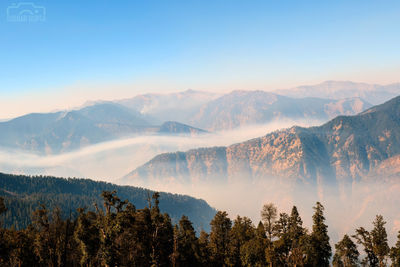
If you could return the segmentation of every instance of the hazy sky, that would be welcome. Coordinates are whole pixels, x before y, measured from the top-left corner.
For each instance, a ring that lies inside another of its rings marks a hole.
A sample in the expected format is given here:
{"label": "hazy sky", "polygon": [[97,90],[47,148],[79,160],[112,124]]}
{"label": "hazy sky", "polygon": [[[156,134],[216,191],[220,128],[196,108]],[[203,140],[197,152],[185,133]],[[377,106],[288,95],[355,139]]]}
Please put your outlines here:
{"label": "hazy sky", "polygon": [[86,100],[121,98],[152,91],[164,92],[190,89],[220,91],[239,89],[270,89],[317,83],[326,80],[349,80],[385,84],[398,81],[400,70],[400,1],[270,1],[200,0],[164,1],[148,0],[134,1],[74,0],[31,1],[46,11],[44,22],[11,22],[7,16],[7,11],[14,1],[0,0],[0,118],[10,117],[30,111],[41,111],[81,104]]}

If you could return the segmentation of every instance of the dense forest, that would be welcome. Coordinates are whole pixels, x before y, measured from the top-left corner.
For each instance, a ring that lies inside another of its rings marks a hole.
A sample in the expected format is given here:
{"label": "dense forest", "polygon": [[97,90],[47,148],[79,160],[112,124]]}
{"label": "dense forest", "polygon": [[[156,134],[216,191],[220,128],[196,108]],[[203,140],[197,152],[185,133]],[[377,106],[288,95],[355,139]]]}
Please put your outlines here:
{"label": "dense forest", "polygon": [[[314,207],[313,222],[311,231],[303,227],[302,220],[295,205],[290,214],[282,213],[278,214],[277,209],[273,204],[265,204],[261,211],[261,220],[255,228],[250,218],[237,216],[233,223],[226,212],[218,211],[210,223],[211,229],[209,233],[203,231],[197,236],[191,221],[183,215],[177,224],[173,224],[169,215],[160,211],[160,194],[155,192],[144,209],[138,209],[130,201],[120,199],[115,192],[105,191],[101,193],[103,201],[102,207],[95,204],[95,212],[79,207],[77,219],[68,218],[63,219],[59,208],[49,209],[43,204],[32,213],[32,223],[20,230],[0,227],[0,266],[323,266],[330,266],[331,262],[332,250],[324,215],[324,207],[318,201]],[[387,266],[390,262],[392,266],[400,266],[400,232],[396,246],[389,248],[384,218],[378,214],[373,223],[373,229],[369,231],[362,227],[358,228],[352,236],[345,235],[335,246],[335,252],[332,262],[333,266]],[[0,196],[0,214],[8,211],[4,199]],[[357,245],[364,250],[365,256],[361,257]]]}
{"label": "dense forest", "polygon": [[[129,186],[119,186],[110,183],[94,181],[89,179],[63,178],[36,176],[13,175],[0,173],[0,196],[2,196],[8,209],[1,217],[4,226],[8,228],[12,226],[16,229],[24,229],[32,222],[31,217],[32,212],[42,204],[51,210],[59,207],[62,219],[70,218],[76,219],[78,215],[77,208],[86,208],[91,211],[95,211],[93,203],[102,206],[103,199],[100,194],[104,191],[117,191],[120,198],[126,199],[132,203],[138,208],[143,208],[148,204],[148,200],[154,192],[146,189]],[[209,231],[209,223],[217,211],[212,208],[203,200],[183,195],[160,192],[160,210],[169,214],[173,223],[177,223],[180,219],[182,215],[188,216],[193,223],[194,227],[198,232],[202,229]]]}

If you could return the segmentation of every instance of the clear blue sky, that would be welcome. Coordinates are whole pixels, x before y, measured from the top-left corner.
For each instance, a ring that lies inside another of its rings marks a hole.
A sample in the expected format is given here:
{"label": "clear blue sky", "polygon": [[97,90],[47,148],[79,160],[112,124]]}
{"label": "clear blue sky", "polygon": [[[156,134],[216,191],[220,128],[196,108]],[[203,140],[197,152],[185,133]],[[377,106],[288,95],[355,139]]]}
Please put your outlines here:
{"label": "clear blue sky", "polygon": [[318,82],[329,79],[344,79],[383,83],[394,82],[400,66],[400,1],[370,1],[366,0],[344,1],[309,1],[195,0],[172,1],[163,0],[119,1],[63,0],[32,1],[46,9],[46,21],[35,23],[19,23],[7,21],[6,12],[8,6],[16,1],[1,0],[0,8],[0,98],[15,98],[57,90],[76,84],[89,84],[138,83],[144,86],[152,83],[161,91],[173,88],[183,90],[188,88],[214,90],[221,88],[244,89],[283,87],[302,82]]}

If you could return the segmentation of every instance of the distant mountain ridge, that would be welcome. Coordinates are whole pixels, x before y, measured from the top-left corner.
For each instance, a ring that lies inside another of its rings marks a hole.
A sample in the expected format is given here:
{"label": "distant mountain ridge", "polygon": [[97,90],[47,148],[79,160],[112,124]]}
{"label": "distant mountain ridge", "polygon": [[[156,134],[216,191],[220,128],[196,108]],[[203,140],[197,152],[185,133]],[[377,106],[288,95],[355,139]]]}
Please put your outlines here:
{"label": "distant mountain ridge", "polygon": [[152,117],[155,123],[159,123],[167,121],[178,121],[184,123],[188,123],[187,118],[194,114],[201,106],[218,97],[220,95],[215,93],[191,90],[182,91],[182,92],[163,94],[150,93],[148,94],[138,95],[132,98],[115,101],[120,104],[128,108],[149,116]]}
{"label": "distant mountain ridge", "polygon": [[218,98],[202,106],[194,116],[189,119],[188,123],[197,127],[213,131],[234,129],[241,126],[257,124],[264,124],[283,119],[294,120],[303,120],[326,121],[339,115],[354,115],[372,106],[371,104],[359,98],[352,98],[335,100],[316,98],[301,98],[297,99],[279,95],[273,93],[262,91],[234,91]]}
{"label": "distant mountain ridge", "polygon": [[148,117],[121,105],[110,102],[103,102],[76,110],[52,113],[34,114],[30,114],[4,122],[0,122],[0,146],[12,148],[20,148],[25,150],[50,154],[65,152],[80,148],[88,145],[139,134],[200,134],[206,132],[196,128],[176,122],[169,122],[170,125],[175,125],[175,128],[169,128],[164,124],[160,126],[155,126],[148,121]]}
{"label": "distant mountain ridge", "polygon": [[274,132],[262,137],[226,147],[216,147],[195,149],[185,152],[168,153],[159,155],[127,175],[123,180],[132,182],[142,180],[150,182],[157,182],[170,180],[181,181],[187,183],[202,180],[224,179],[228,181],[236,179],[255,179],[273,177],[279,177],[311,183],[356,181],[366,176],[376,168],[384,161],[400,154],[400,96],[373,108],[354,116],[340,116],[320,126],[307,128],[295,127]]}
{"label": "distant mountain ridge", "polygon": [[[161,94],[149,94],[139,95],[132,98],[108,102],[100,101],[91,103],[81,108],[73,110],[39,114],[30,114],[6,121],[0,122],[0,147],[16,148],[31,152],[37,152],[45,154],[55,154],[72,151],[89,145],[136,135],[151,134],[179,135],[204,133],[204,131],[226,131],[241,127],[268,123],[285,120],[290,122],[301,121],[316,123],[323,122],[340,115],[354,115],[372,106],[370,102],[379,103],[396,94],[400,94],[400,84],[395,84],[383,86],[349,82],[333,81],[329,81],[311,86],[302,86],[292,89],[271,92],[261,91],[235,91],[225,94],[189,90],[177,93]],[[176,125],[165,127],[162,123],[174,121]]]}
{"label": "distant mountain ridge", "polygon": [[366,101],[375,105],[380,104],[400,94],[400,83],[395,83],[387,85],[370,84],[364,83],[359,83],[348,81],[326,81],[319,84],[301,86],[289,89],[281,89],[273,91],[275,93],[291,97],[301,98],[308,97],[338,99],[358,97],[363,99]]}

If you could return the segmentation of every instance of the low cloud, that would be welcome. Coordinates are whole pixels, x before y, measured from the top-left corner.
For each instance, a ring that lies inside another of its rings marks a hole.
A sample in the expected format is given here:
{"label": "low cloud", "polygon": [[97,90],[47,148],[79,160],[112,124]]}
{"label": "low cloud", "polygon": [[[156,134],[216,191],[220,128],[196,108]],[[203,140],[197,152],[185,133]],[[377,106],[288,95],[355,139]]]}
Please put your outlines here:
{"label": "low cloud", "polygon": [[54,155],[38,155],[19,150],[8,150],[2,149],[0,152],[0,167],[3,172],[7,172],[21,174],[44,174],[60,176],[77,176],[106,181],[113,182],[151,159],[158,154],[167,152],[184,151],[200,147],[225,146],[262,136],[274,130],[285,128],[295,125],[307,126],[316,125],[320,123],[319,121],[304,121],[283,120],[263,125],[255,125],[233,130],[204,135],[194,136],[165,136],[157,135],[139,136],[96,144],[71,152]]}
{"label": "low cloud", "polygon": [[214,182],[200,183],[185,185],[175,182],[165,183],[139,184],[133,181],[130,185],[149,187],[155,190],[171,192],[181,194],[187,194],[204,199],[212,206],[219,210],[227,211],[232,220],[238,215],[250,217],[255,225],[260,221],[260,211],[264,203],[273,203],[278,207],[278,211],[290,214],[292,206],[296,205],[306,227],[311,231],[312,225],[313,207],[318,200],[324,205],[327,222],[332,245],[341,239],[344,234],[353,235],[358,227],[363,227],[370,231],[373,227],[372,222],[378,214],[382,215],[387,222],[386,228],[390,245],[394,245],[400,226],[400,214],[397,207],[400,200],[399,190],[393,190],[394,183],[381,182],[377,179],[373,182],[361,182],[353,184],[349,194],[343,199],[337,194],[338,189],[331,185],[325,186],[323,199],[319,196],[317,187],[312,185],[294,185],[291,181],[270,177],[264,177],[256,181],[250,181],[245,177],[241,180],[225,183],[217,182],[224,181],[224,176],[219,179],[217,177]]}
{"label": "low cloud", "polygon": [[[337,194],[337,188],[325,187],[323,195],[318,195],[318,188],[311,186],[298,187],[286,181],[268,177],[254,181],[248,181],[244,176],[243,179],[226,183],[213,182],[184,185],[177,183],[144,184],[130,183],[135,186],[144,186],[151,189],[191,195],[205,200],[217,209],[228,211],[232,219],[237,215],[250,217],[254,223],[258,223],[260,209],[264,203],[272,202],[276,204],[280,211],[289,213],[293,205],[297,206],[306,226],[310,229],[312,222],[311,217],[313,212],[312,208],[316,201],[321,201],[326,209],[325,213],[333,243],[346,234],[353,234],[356,227],[363,226],[367,229],[371,229],[376,214],[382,214],[388,223],[387,228],[390,241],[393,243],[400,226],[400,214],[397,207],[400,200],[400,186],[394,182],[362,182],[351,185],[346,189],[347,195],[343,198]],[[68,177],[85,177],[97,180],[119,183],[121,177],[149,160],[158,154],[165,152],[185,151],[196,147],[224,146],[262,136],[272,131],[296,125],[305,126],[320,124],[314,121],[278,121],[265,125],[257,125],[245,127],[235,130],[194,137],[172,136],[142,136],[107,142],[89,146],[76,151],[57,155],[40,156],[22,151],[0,150],[0,171],[19,174],[44,174]]]}

